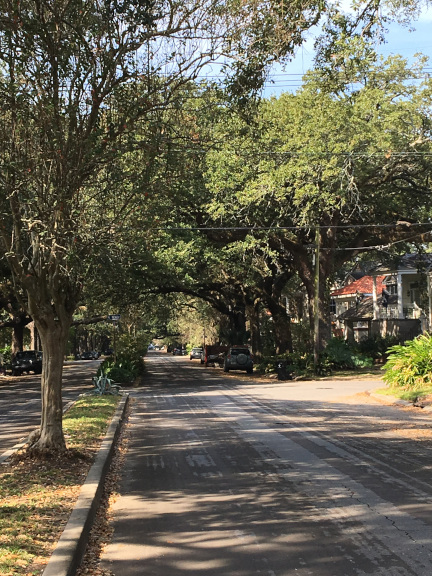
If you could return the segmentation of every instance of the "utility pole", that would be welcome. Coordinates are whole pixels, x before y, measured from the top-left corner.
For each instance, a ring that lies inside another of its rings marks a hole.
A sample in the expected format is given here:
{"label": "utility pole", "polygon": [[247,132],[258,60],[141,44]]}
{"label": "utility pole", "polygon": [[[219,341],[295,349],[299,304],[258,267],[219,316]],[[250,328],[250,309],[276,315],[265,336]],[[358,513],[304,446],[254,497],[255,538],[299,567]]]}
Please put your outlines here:
{"label": "utility pole", "polygon": [[315,373],[317,373],[318,366],[319,362],[319,326],[320,322],[319,313],[319,298],[320,276],[320,228],[318,225],[316,228],[315,241],[315,276],[314,311],[314,365]]}

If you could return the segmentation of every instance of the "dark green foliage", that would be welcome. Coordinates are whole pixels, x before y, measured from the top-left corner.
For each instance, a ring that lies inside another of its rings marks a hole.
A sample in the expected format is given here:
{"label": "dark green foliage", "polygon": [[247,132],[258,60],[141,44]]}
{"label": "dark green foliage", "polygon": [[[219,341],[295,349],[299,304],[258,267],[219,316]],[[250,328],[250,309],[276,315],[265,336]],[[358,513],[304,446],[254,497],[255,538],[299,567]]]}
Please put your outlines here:
{"label": "dark green foliage", "polygon": [[[257,372],[264,374],[269,373],[274,373],[277,371],[276,367],[279,362],[283,362],[286,367],[286,371],[297,376],[301,376],[309,374],[314,371],[314,359],[312,353],[301,353],[295,352],[278,355],[268,355],[261,358],[255,365]],[[322,366],[322,371],[326,370],[325,366],[327,363],[326,359],[323,359]]]}
{"label": "dark green foliage", "polygon": [[346,341],[340,338],[332,338],[328,343],[322,355],[327,358],[329,363],[333,369],[354,369],[356,366],[353,350]]}
{"label": "dark green foliage", "polygon": [[358,345],[358,349],[360,353],[373,359],[373,360],[377,360],[385,358],[389,348],[399,343],[398,338],[391,336],[377,336],[372,336],[366,339],[361,340]]}
{"label": "dark green foliage", "polygon": [[2,360],[1,364],[5,366],[9,366],[11,363],[11,346],[8,345],[1,349],[0,350],[0,360],[2,356]]}
{"label": "dark green foliage", "polygon": [[355,343],[350,343],[340,338],[331,338],[322,354],[326,358],[332,369],[336,370],[351,369],[370,367],[373,365],[373,359],[359,349],[359,345]]}
{"label": "dark green foliage", "polygon": [[287,372],[297,372],[299,367],[300,362],[298,361],[301,359],[294,354],[283,354],[281,355],[267,355],[260,358],[258,362],[255,363],[255,367],[256,371],[262,374],[271,373],[276,372],[276,366],[279,361],[286,363],[286,368]]}
{"label": "dark green foliage", "polygon": [[97,375],[105,374],[105,375],[116,383],[123,385],[132,384],[139,375],[142,368],[142,361],[137,360],[136,362],[132,362],[127,359],[118,358],[115,362],[113,358],[107,358],[99,367]]}
{"label": "dark green foliage", "polygon": [[124,333],[119,340],[117,350],[116,359],[112,356],[104,360],[99,367],[97,375],[104,374],[116,383],[123,385],[132,384],[138,376],[142,374],[144,370],[144,362],[143,358],[147,350],[148,342],[148,336],[141,334],[135,337]]}
{"label": "dark green foliage", "polygon": [[286,361],[288,370],[298,376],[322,375],[328,375],[335,370],[352,370],[369,367],[373,366],[373,358],[360,350],[357,344],[350,344],[344,340],[339,338],[332,338],[329,342],[325,349],[319,356],[317,365],[314,361],[314,356],[311,351],[307,352],[295,353],[277,356],[267,356],[262,358],[256,365],[257,371],[263,373],[275,372],[275,366],[278,361]]}
{"label": "dark green foliage", "polygon": [[305,322],[292,322],[291,327],[293,343],[293,347],[296,352],[300,355],[307,355],[312,350],[313,344],[311,336],[311,330],[309,324]]}

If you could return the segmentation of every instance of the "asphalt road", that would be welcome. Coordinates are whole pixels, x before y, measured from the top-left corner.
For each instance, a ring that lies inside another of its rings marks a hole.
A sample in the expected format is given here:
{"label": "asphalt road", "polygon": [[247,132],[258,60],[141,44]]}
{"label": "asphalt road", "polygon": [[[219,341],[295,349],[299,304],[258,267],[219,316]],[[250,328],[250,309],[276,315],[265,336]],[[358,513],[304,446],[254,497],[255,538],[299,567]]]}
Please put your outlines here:
{"label": "asphalt road", "polygon": [[[2,454],[24,439],[31,432],[40,424],[41,407],[40,384],[40,375],[31,374],[14,377],[0,377],[0,459]],[[79,394],[92,388],[91,379],[96,373],[100,360],[96,361],[79,361],[66,363],[64,367],[63,380],[63,399],[64,405],[77,398]]]}
{"label": "asphalt road", "polygon": [[187,358],[153,354],[147,358],[148,375],[145,387],[134,393],[133,412],[130,421],[130,440],[118,496],[113,506],[113,539],[103,552],[102,567],[119,576],[254,576],[432,576],[432,416],[415,409],[382,405],[363,392],[380,386],[379,381],[257,382],[248,377],[205,368]]}

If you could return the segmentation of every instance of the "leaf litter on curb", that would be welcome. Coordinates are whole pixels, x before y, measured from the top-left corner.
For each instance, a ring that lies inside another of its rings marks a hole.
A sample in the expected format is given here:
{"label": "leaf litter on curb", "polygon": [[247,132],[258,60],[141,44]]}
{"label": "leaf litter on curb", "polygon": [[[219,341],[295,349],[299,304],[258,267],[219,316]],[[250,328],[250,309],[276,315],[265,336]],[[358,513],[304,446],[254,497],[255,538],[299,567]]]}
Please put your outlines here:
{"label": "leaf litter on curb", "polygon": [[111,540],[113,532],[111,507],[118,495],[117,491],[126,453],[127,452],[130,435],[128,424],[131,409],[132,399],[127,406],[123,423],[115,449],[110,468],[105,480],[103,492],[97,514],[92,528],[90,532],[87,548],[82,562],[76,573],[76,576],[114,576],[112,571],[101,568],[100,564],[101,554],[106,546]]}

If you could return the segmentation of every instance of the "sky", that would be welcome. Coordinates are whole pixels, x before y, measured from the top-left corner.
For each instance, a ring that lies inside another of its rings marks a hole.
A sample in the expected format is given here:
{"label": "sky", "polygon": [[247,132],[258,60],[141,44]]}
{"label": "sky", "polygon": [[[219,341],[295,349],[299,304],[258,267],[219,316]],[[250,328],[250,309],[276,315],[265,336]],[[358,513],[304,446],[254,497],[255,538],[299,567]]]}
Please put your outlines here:
{"label": "sky", "polygon": [[[378,52],[385,57],[395,54],[399,54],[412,62],[415,53],[420,52],[431,58],[431,73],[432,71],[432,8],[427,9],[423,10],[418,20],[412,24],[413,31],[406,27],[396,24],[391,25],[386,36],[386,42],[379,47]],[[272,82],[267,83],[264,93],[264,97],[277,96],[283,92],[294,91],[300,87],[303,74],[312,67],[314,37],[311,33],[309,38],[298,51],[296,56],[292,62],[286,65],[284,70],[278,67],[274,71],[271,76]]]}

